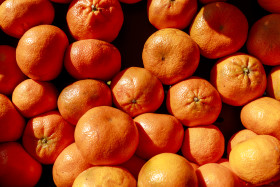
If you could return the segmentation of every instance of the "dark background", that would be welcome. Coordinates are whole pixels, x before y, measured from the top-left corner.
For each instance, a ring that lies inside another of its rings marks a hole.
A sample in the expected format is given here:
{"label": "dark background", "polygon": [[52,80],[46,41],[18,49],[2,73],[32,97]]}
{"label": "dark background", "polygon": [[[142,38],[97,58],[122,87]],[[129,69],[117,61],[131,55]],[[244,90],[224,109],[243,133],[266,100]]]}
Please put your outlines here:
{"label": "dark background", "polygon": [[[124,21],[123,26],[117,38],[112,43],[120,50],[122,57],[122,69],[133,66],[143,67],[141,54],[144,44],[148,37],[157,30],[148,22],[146,7],[147,0],[143,0],[135,4],[121,4],[124,14]],[[216,123],[216,124],[226,136],[226,141],[236,131],[243,128],[239,118],[240,107],[233,107],[224,104],[223,109]],[[244,13],[248,20],[249,26],[251,27],[253,23],[265,15],[270,14],[264,10],[257,4],[257,0],[228,0],[227,2],[236,6]],[[63,4],[53,3],[55,10],[55,18],[52,24],[59,27],[67,34],[70,43],[74,42],[73,38],[70,35],[67,26],[66,19],[65,19],[69,4]],[[199,66],[194,75],[196,75],[209,80],[210,70],[216,60],[211,60],[201,57]],[[37,186],[55,186],[52,179],[52,165],[44,165],[42,177]],[[60,75],[56,79],[52,81],[57,87],[60,90],[75,80],[63,69]],[[18,39],[8,36],[0,30],[0,45],[9,45],[15,47],[17,46]],[[242,52],[247,53],[246,47],[244,45],[239,51]],[[166,112],[164,105],[156,112]],[[271,67],[265,66],[266,72],[270,71]],[[189,28],[188,27],[183,30],[188,33]],[[203,5],[199,4],[198,11]],[[167,90],[168,86],[165,86],[165,90]],[[235,126],[231,127],[234,122]]]}

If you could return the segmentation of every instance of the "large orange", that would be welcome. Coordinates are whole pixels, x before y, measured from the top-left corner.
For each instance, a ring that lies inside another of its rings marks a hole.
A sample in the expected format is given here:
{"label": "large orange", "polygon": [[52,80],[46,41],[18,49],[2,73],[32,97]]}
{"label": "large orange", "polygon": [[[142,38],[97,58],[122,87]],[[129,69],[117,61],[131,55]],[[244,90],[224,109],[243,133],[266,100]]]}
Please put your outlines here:
{"label": "large orange", "polygon": [[187,27],[191,22],[196,13],[197,9],[197,0],[175,0],[177,1],[169,0],[148,0],[147,4],[147,8],[148,18],[151,24],[158,29],[169,28],[174,28],[183,29]]}
{"label": "large orange", "polygon": [[69,145],[74,142],[74,127],[62,118],[58,111],[50,111],[30,119],[27,124],[22,137],[22,141],[23,145],[27,152],[31,155],[42,164],[53,164],[60,153],[64,149]]}
{"label": "large orange", "polygon": [[280,13],[280,2],[277,0],[257,0],[258,4],[264,9],[270,12],[275,13]]}
{"label": "large orange", "polygon": [[157,154],[165,152],[176,153],[180,150],[183,140],[184,134],[184,130],[182,125],[178,119],[171,115],[165,114],[148,113],[144,113],[134,118],[138,129],[139,135],[139,143],[135,154],[140,157],[144,159],[149,159]]}
{"label": "large orange", "polygon": [[26,78],[19,68],[16,61],[16,50],[14,47],[6,45],[0,45],[0,93],[7,95],[11,95],[13,91],[16,86],[22,81]]}
{"label": "large orange", "polygon": [[248,28],[248,23],[247,19],[240,9],[233,5],[228,3],[222,2],[215,2],[204,5],[200,10],[194,19],[192,24],[190,27],[190,35],[193,40],[197,43],[200,49],[201,55],[207,58],[214,59],[222,57],[233,53],[238,51],[245,43],[247,38]]}
{"label": "large orange", "polygon": [[163,84],[170,85],[174,84],[186,78],[191,76],[196,70],[198,66],[200,58],[200,54],[199,49],[197,45],[190,37],[187,33],[178,29],[170,28],[165,28],[167,29],[162,29],[155,32],[151,35],[149,37],[146,41],[143,48],[142,55],[143,62],[144,68],[148,70],[154,74]]}
{"label": "large orange", "polygon": [[277,100],[273,98],[267,97],[262,97],[260,98],[255,100],[245,105],[242,109],[240,115],[241,121],[245,128],[249,129],[257,134],[265,134],[269,135],[274,136],[280,140],[280,112],[279,114],[280,108],[280,101]]}
{"label": "large orange", "polygon": [[248,52],[259,59],[263,64],[268,65],[274,66],[276,65],[280,65],[280,56],[279,52],[280,48],[280,15],[278,14],[270,14],[264,16],[255,22],[252,26],[248,35],[248,39],[246,44]]}
{"label": "large orange", "polygon": [[108,106],[99,106],[93,108],[89,110],[81,117],[76,126],[75,131],[75,141],[77,146],[85,160],[94,165],[118,165],[123,163],[130,159],[133,156],[136,149],[139,141],[137,128],[133,120],[129,115],[122,111],[118,109]]}
{"label": "large orange", "polygon": [[1,105],[0,112],[0,142],[13,141],[20,139],[26,123],[25,120],[15,107],[14,105],[8,97],[2,94],[0,94],[0,107]]}
{"label": "large orange", "polygon": [[217,163],[208,163],[199,167],[196,171],[197,176],[198,178],[199,186],[202,187],[240,187],[241,185],[241,183],[237,175],[228,168],[224,166]]}
{"label": "large orange", "polygon": [[89,186],[102,186],[127,187],[136,187],[136,181],[132,174],[130,173],[125,169],[121,167],[113,166],[96,166],[89,168],[78,175],[75,180],[73,184],[73,187]]}
{"label": "large orange", "polygon": [[169,89],[167,94],[166,105],[169,113],[173,115],[178,119],[186,126],[209,125],[216,121],[218,117],[222,107],[222,102],[219,94],[217,90],[206,80],[202,78],[193,76],[174,85]]}
{"label": "large orange", "polygon": [[77,79],[83,79],[90,78],[104,80],[110,80],[120,70],[121,66],[121,56],[119,50],[113,45],[107,42],[99,40],[93,39],[88,39],[86,40],[80,40],[73,43],[67,48],[64,59],[64,63],[65,67],[69,74]]}
{"label": "large orange", "polygon": [[39,25],[32,28],[25,32],[23,36],[19,40],[16,50],[16,58],[18,65],[22,72],[30,78],[37,80],[43,81],[47,81],[55,79],[61,71],[63,66],[63,59],[66,48],[68,45],[68,39],[65,33],[59,28],[55,26],[51,25]]}
{"label": "large orange", "polygon": [[243,180],[252,184],[257,185],[269,184],[269,183],[274,181],[279,180],[280,168],[280,141],[276,138],[272,136],[268,135],[258,135],[236,145],[231,151],[229,156],[229,160],[230,166],[235,173]]}
{"label": "large orange", "polygon": [[59,154],[54,163],[52,169],[52,177],[54,182],[57,187],[72,187],[74,181],[77,176],[82,172],[87,169],[91,167],[92,165],[87,162],[82,156],[75,143],[73,143],[68,146]]}
{"label": "large orange", "polygon": [[147,161],[141,169],[138,177],[138,181],[137,186],[139,187],[154,186],[178,186],[193,187],[197,187],[198,185],[197,177],[194,169],[188,160],[180,155],[172,153],[162,153],[153,157]]}
{"label": "large orange", "polygon": [[113,102],[116,106],[118,108],[124,111],[130,115],[130,116],[134,117],[140,114],[148,112],[155,112],[161,105],[164,99],[164,91],[162,83],[158,79],[157,77],[147,70],[143,68],[139,67],[132,67],[125,69],[118,73],[113,79],[110,86],[112,91],[113,97]]}
{"label": "large orange", "polygon": [[212,68],[210,74],[210,80],[220,94],[223,102],[230,105],[237,106],[242,106],[251,101],[262,96],[265,91],[267,82],[265,69],[260,61],[256,58],[250,55],[243,53],[235,53],[231,55],[220,59],[216,63]]}
{"label": "large orange", "polygon": [[118,0],[73,0],[70,5],[66,17],[67,23],[71,34],[76,40],[89,39],[98,39],[103,40],[108,42],[112,42],[118,35],[122,26],[124,19],[122,8]]}
{"label": "large orange", "polygon": [[69,85],[64,88],[60,93],[57,102],[59,111],[64,119],[71,123],[71,124],[76,125],[78,121],[83,114],[90,109],[94,107],[103,105],[110,106],[112,105],[112,95],[110,89],[104,82],[92,79],[86,79],[82,80],[76,81]]}
{"label": "large orange", "polygon": [[25,117],[30,118],[43,113],[53,110],[57,108],[57,105],[58,91],[54,84],[50,82],[36,81],[32,79],[27,79],[23,81],[18,85],[17,85],[12,94],[12,101],[21,114]]}
{"label": "large orange", "polygon": [[54,8],[52,4],[49,0],[6,0],[1,4],[0,11],[0,28],[7,34],[11,36],[16,38],[20,38],[26,31],[35,26],[43,24],[50,24],[53,22],[55,13]]}
{"label": "large orange", "polygon": [[34,186],[38,183],[42,173],[42,165],[38,162],[27,153],[22,146],[22,145],[16,142],[8,142],[6,143],[1,143],[0,146],[0,186],[11,187]]}
{"label": "large orange", "polygon": [[181,149],[183,155],[186,159],[199,165],[216,162],[223,156],[225,148],[225,140],[223,135],[219,129],[214,125],[205,125],[203,126],[190,127],[185,130],[185,131],[183,143]]}

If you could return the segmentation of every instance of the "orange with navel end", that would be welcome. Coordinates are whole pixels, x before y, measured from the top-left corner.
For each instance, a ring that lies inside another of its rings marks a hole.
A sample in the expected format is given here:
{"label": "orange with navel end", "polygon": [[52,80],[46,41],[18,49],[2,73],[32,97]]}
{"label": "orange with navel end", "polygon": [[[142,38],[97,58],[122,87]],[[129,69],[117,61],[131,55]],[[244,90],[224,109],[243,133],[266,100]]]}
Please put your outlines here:
{"label": "orange with navel end", "polygon": [[196,70],[198,66],[200,58],[200,54],[199,49],[196,43],[192,40],[188,34],[178,29],[170,28],[166,28],[157,31],[150,36],[146,41],[143,48],[142,55],[143,62],[144,68],[148,70],[154,74],[162,83],[166,85],[170,85],[174,84],[191,76]]}
{"label": "orange with navel end", "polygon": [[258,135],[238,144],[234,147],[230,153],[229,158],[230,167],[231,167],[235,174],[245,181],[258,186],[270,183],[279,180],[280,174],[279,176],[280,170],[280,141],[276,138],[272,136],[268,135]]}
{"label": "orange with navel end", "polygon": [[280,56],[279,52],[280,48],[280,14],[269,14],[264,16],[255,22],[251,27],[249,32],[247,41],[246,46],[249,53],[259,59],[262,63],[266,65],[273,66],[280,65]]}
{"label": "orange with navel end", "polygon": [[121,67],[121,55],[118,49],[113,45],[107,42],[99,40],[93,39],[88,39],[86,40],[80,40],[73,43],[69,45],[65,53],[64,61],[64,65],[66,69],[70,75],[77,79],[84,79],[89,78],[102,80],[106,81],[107,80],[111,80],[115,74],[119,72]]}
{"label": "orange with navel end", "polygon": [[52,174],[53,180],[56,186],[59,187],[72,187],[73,183],[75,179],[80,173],[89,168],[93,166],[87,162],[82,156],[75,143],[73,143],[68,146],[59,154],[54,163],[52,169]]}
{"label": "orange with navel end", "polygon": [[124,187],[136,187],[136,181],[132,174],[127,171],[127,170],[121,167],[113,166],[94,166],[90,168],[89,168],[78,175],[73,184],[73,187],[90,186],[105,186]]}
{"label": "orange with navel end", "polygon": [[21,137],[26,123],[25,120],[15,107],[14,105],[8,97],[2,94],[0,94],[0,107],[1,105],[0,112],[0,142],[15,141],[17,141]]}
{"label": "orange with navel end", "polygon": [[50,111],[30,119],[26,126],[22,137],[22,141],[23,145],[27,152],[31,155],[42,164],[53,164],[60,153],[69,145],[74,142],[74,126],[70,124],[62,118],[58,111]]}
{"label": "orange with navel end", "polygon": [[280,13],[280,4],[278,0],[257,0],[258,4],[264,9],[270,12],[275,13]]}
{"label": "orange with navel end", "polygon": [[57,108],[57,104],[58,92],[57,88],[50,82],[36,81],[32,79],[27,79],[23,81],[14,89],[14,90],[12,94],[12,101],[21,114],[25,117],[30,118],[43,113],[53,110]]}
{"label": "orange with navel end", "polygon": [[17,63],[22,72],[30,78],[36,80],[45,81],[49,81],[55,79],[60,73],[62,69],[63,65],[63,60],[65,51],[68,44],[68,39],[65,33],[59,28],[55,26],[51,25],[39,25],[32,28],[25,32],[23,36],[19,40],[16,50],[16,57]]}
{"label": "orange with navel end", "polygon": [[197,43],[200,49],[201,55],[207,58],[214,59],[220,58],[238,51],[245,43],[247,38],[248,30],[248,23],[247,19],[240,9],[233,5],[228,3],[222,2],[215,2],[204,5],[200,10],[194,19],[192,24],[190,27],[190,35],[193,40]]}
{"label": "orange with navel end", "polygon": [[262,97],[260,98],[255,100],[245,105],[242,109],[240,115],[241,121],[244,127],[256,133],[257,134],[264,134],[273,136],[279,139],[280,141],[280,116],[279,112],[280,108],[280,101],[270,97]]}
{"label": "orange with navel end", "polygon": [[194,169],[188,160],[180,155],[173,153],[162,153],[153,157],[147,161],[141,169],[138,177],[138,181],[137,186],[139,187],[154,186],[178,186],[193,187],[197,187],[198,185],[197,177]]}
{"label": "orange with navel end", "polygon": [[134,118],[138,129],[139,135],[139,143],[135,154],[140,157],[147,160],[156,155],[165,152],[173,153],[177,153],[180,149],[182,144],[184,135],[184,131],[183,126],[178,119],[171,115],[167,114],[148,113],[144,113]]}
{"label": "orange with navel end", "polygon": [[219,92],[223,102],[229,105],[238,106],[242,106],[246,104],[251,101],[260,97],[264,94],[266,87],[267,82],[266,73],[264,68],[261,62],[256,58],[250,55],[243,53],[235,53],[231,55],[220,59],[216,63],[212,68],[210,74],[210,81],[213,85]]}
{"label": "orange with navel end", "polygon": [[224,153],[225,147],[225,140],[223,135],[221,131],[214,125],[205,125],[203,126],[190,127],[185,130],[185,131],[183,143],[181,149],[183,155],[186,159],[199,165],[203,165],[204,164],[217,162],[220,158],[221,159]]}
{"label": "orange with navel end", "polygon": [[191,22],[196,13],[197,9],[197,0],[148,0],[147,5],[147,10],[149,22],[155,27],[158,29],[169,28],[185,29]]}
{"label": "orange with navel end", "polygon": [[35,26],[43,24],[52,24],[53,20],[54,20],[55,12],[54,8],[52,4],[49,0],[6,0],[1,4],[0,11],[0,27],[6,34],[19,39],[26,31]]}
{"label": "orange with navel end", "polygon": [[280,101],[280,87],[279,83],[280,79],[280,66],[274,66],[271,70],[267,76],[267,81],[266,92],[267,96],[274,98],[279,101]]}
{"label": "orange with navel end", "polygon": [[0,186],[11,187],[34,186],[36,185],[41,177],[42,173],[42,165],[28,154],[24,149],[20,143],[16,142],[8,142],[0,144]]}
{"label": "orange with navel end", "polygon": [[234,187],[241,186],[241,183],[237,175],[228,168],[221,165],[217,163],[209,163],[201,166],[196,170],[196,173],[198,178],[199,186],[202,187]]}
{"label": "orange with navel end", "polygon": [[90,79],[85,79],[83,80],[79,80],[65,87],[60,93],[57,101],[58,109],[64,119],[70,123],[76,125],[78,121],[83,114],[90,109],[94,107],[103,105],[110,106],[112,105],[112,96],[110,88],[103,82],[98,80]]}
{"label": "orange with navel end", "polygon": [[227,154],[229,157],[230,152],[234,146],[253,137],[257,135],[256,133],[248,129],[244,129],[242,130],[241,130],[235,133],[229,140],[227,146]]}
{"label": "orange with navel end", "polygon": [[216,121],[222,108],[222,102],[219,94],[217,90],[206,80],[202,78],[193,76],[174,85],[169,88],[167,95],[166,104],[168,112],[173,115],[178,119],[186,126],[190,127],[200,125],[207,125],[211,124]]}
{"label": "orange with navel end", "polygon": [[16,59],[16,50],[14,47],[6,45],[0,45],[0,93],[7,95],[11,95],[15,87],[27,77],[22,73],[17,64]]}
{"label": "orange with navel end", "polygon": [[129,114],[130,116],[134,117],[143,113],[151,112],[155,112],[159,108],[163,102],[164,98],[164,91],[162,83],[158,80],[159,79],[146,69],[139,67],[130,67],[125,69],[120,72],[113,78],[110,86],[112,91],[113,97],[113,102],[116,106],[118,108]]}
{"label": "orange with navel end", "polygon": [[108,106],[99,106],[91,109],[86,112],[79,120],[76,126],[75,131],[75,141],[77,146],[85,160],[91,164],[96,165],[118,165],[123,163],[130,159],[134,154],[139,142],[139,137],[137,128],[132,118],[126,113],[118,109]]}
{"label": "orange with navel end", "polygon": [[66,17],[67,24],[71,34],[76,40],[91,39],[96,39],[103,40],[108,42],[112,42],[118,35],[120,31],[123,24],[124,18],[122,8],[119,1],[117,0],[73,0],[70,5]]}

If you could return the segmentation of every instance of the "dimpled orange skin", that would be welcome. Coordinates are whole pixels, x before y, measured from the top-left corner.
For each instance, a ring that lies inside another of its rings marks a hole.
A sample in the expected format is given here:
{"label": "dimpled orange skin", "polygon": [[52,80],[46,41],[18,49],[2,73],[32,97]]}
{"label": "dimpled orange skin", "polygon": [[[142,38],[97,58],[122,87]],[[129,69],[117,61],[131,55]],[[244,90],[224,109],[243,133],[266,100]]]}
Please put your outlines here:
{"label": "dimpled orange skin", "polygon": [[93,108],[89,110],[81,117],[76,126],[74,135],[76,144],[82,155],[90,164],[97,165],[118,165],[123,163],[130,159],[133,156],[138,144],[139,140],[139,136],[137,128],[133,120],[129,115],[122,111],[118,109],[108,106],[99,106]]}
{"label": "dimpled orange skin", "polygon": [[99,40],[93,39],[87,39],[78,41],[77,41],[69,45],[65,53],[64,61],[64,65],[66,69],[70,74],[72,76],[77,79],[84,79],[89,78],[107,81],[112,79],[114,75],[120,71],[121,65],[121,55],[118,49],[113,45],[107,42]]}
{"label": "dimpled orange skin", "polygon": [[143,68],[137,67],[131,67],[126,69],[125,69],[117,74],[113,79],[110,86],[112,91],[113,97],[113,102],[116,106],[118,108],[124,111],[130,115],[130,116],[134,117],[143,113],[150,112],[155,112],[161,105],[164,99],[164,92],[162,84],[152,73],[147,70]]}
{"label": "dimpled orange skin", "polygon": [[220,58],[238,51],[245,43],[247,38],[248,28],[248,23],[247,19],[243,13],[235,6],[231,4],[223,2],[216,2],[210,3],[202,7],[194,19],[192,24],[190,27],[190,37],[199,45],[201,55],[207,58],[214,59]]}
{"label": "dimpled orange skin", "polygon": [[183,29],[187,27],[191,22],[193,17],[195,16],[197,9],[197,0],[178,0],[174,1],[166,0],[148,0],[147,5],[148,18],[151,24],[157,28],[157,29],[170,28],[174,28]]}
{"label": "dimpled orange skin", "polygon": [[199,77],[193,76],[174,85],[168,90],[166,102],[167,109],[169,113],[173,115],[178,119],[186,126],[190,127],[200,125],[207,125],[211,124],[216,121],[219,115],[222,108],[222,102],[219,94],[217,90],[206,80]]}
{"label": "dimpled orange skin", "polygon": [[210,74],[210,81],[213,85],[219,92],[223,102],[230,105],[237,106],[241,106],[263,95],[266,88],[267,81],[266,76],[265,70],[261,62],[256,58],[250,55],[243,53],[235,53],[231,55],[220,59],[216,63],[212,68]]}
{"label": "dimpled orange skin", "polygon": [[278,14],[268,14],[256,21],[252,26],[248,35],[246,46],[249,53],[259,59],[262,63],[266,65],[273,66],[280,65],[280,56],[279,52],[280,48],[280,15]]}
{"label": "dimpled orange skin", "polygon": [[60,73],[62,69],[63,65],[63,60],[65,51],[68,44],[68,39],[65,33],[59,28],[55,26],[51,25],[39,25],[32,28],[25,32],[23,36],[19,40],[16,50],[16,59],[19,67],[25,75],[35,80],[45,81],[49,81],[55,79]]}
{"label": "dimpled orange skin", "polygon": [[120,4],[118,0],[73,0],[70,5],[66,17],[67,23],[71,34],[76,40],[89,39],[98,39],[103,40],[108,42],[112,42],[118,35],[123,24],[124,18],[123,12]]}
{"label": "dimpled orange skin", "polygon": [[0,13],[0,28],[7,34],[11,36],[19,39],[26,31],[35,26],[43,24],[52,24],[54,19],[55,11],[53,6],[49,0],[6,0],[1,4]]}
{"label": "dimpled orange skin", "polygon": [[198,66],[200,58],[200,54],[199,49],[196,43],[192,40],[188,34],[178,29],[170,28],[166,28],[157,31],[150,36],[146,41],[142,52],[142,56],[144,68],[148,70],[154,74],[163,84],[167,85],[171,85],[176,83],[186,78],[191,76],[196,70]]}

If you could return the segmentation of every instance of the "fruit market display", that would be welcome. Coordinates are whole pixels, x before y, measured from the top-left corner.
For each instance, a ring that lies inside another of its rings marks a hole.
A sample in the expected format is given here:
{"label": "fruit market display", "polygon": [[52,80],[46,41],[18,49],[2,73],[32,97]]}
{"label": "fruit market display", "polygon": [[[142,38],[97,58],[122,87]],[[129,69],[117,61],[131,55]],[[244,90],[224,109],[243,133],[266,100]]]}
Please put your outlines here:
{"label": "fruit market display", "polygon": [[145,187],[149,186],[228,187],[280,186],[280,0],[274,0],[14,0],[0,0],[0,186],[6,187],[29,186],[47,187],[98,186]]}

